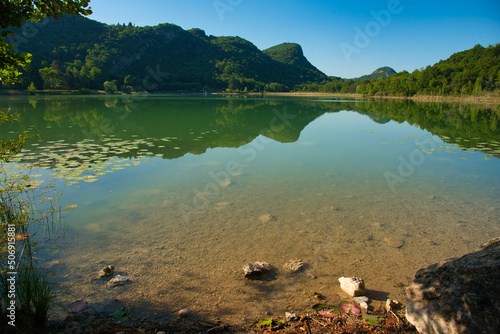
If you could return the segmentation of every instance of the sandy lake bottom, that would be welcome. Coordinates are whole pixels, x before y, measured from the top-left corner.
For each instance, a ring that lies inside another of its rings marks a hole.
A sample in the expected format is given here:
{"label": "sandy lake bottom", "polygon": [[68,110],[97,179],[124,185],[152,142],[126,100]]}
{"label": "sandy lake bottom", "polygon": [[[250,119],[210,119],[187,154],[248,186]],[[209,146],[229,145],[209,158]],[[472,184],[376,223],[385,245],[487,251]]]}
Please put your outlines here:
{"label": "sandy lake bottom", "polygon": [[[42,132],[42,139],[29,146],[21,158],[41,162],[36,179],[55,178],[60,185],[66,179],[60,206],[75,205],[75,209],[66,213],[67,234],[54,251],[43,250],[37,256],[60,286],[57,299],[64,306],[81,299],[89,302],[89,309],[110,314],[124,306],[131,309],[133,315],[162,321],[185,307],[195,316],[232,324],[248,323],[271,316],[284,316],[285,311],[301,313],[312,312],[311,306],[319,302],[337,304],[350,298],[339,289],[338,277],[355,276],[363,278],[373,305],[388,298],[404,301],[404,289],[412,280],[417,270],[428,265],[473,251],[483,243],[500,235],[500,142],[494,130],[488,139],[478,138],[478,149],[464,149],[418,126],[391,120],[385,116],[349,111],[363,104],[341,105],[323,102],[185,100],[155,97],[136,104],[128,103],[127,114],[109,113],[120,101],[89,98],[78,100],[40,99],[21,123],[28,125],[33,118],[33,131]],[[264,261],[273,266],[273,271],[258,282],[245,279],[242,266],[253,261]],[[108,265],[116,266],[115,275],[127,276],[128,282],[123,285],[108,287],[109,278],[97,279],[99,270]],[[283,265],[294,258],[305,262],[302,270],[293,273]],[[111,133],[97,132],[104,118],[110,125]],[[279,126],[276,110],[291,117]],[[57,308],[53,317],[68,315],[63,309]],[[98,140],[87,137],[88,133],[99,134]],[[453,142],[476,140],[456,137]]]}

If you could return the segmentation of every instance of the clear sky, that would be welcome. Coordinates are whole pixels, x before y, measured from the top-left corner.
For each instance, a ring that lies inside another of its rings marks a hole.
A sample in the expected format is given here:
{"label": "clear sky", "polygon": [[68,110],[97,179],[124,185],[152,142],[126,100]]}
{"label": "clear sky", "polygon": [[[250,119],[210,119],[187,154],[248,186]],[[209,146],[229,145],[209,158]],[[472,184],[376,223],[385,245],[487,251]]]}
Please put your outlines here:
{"label": "clear sky", "polygon": [[459,0],[360,0],[354,1],[318,0],[308,1],[286,0],[91,0],[92,14],[90,18],[107,24],[126,23],[131,22],[138,26],[152,26],[162,23],[173,23],[185,29],[198,28],[205,30],[207,35],[224,36],[239,36],[250,41],[262,50],[284,42],[293,42],[301,44],[305,55],[313,65],[328,75],[350,78],[368,74],[382,66],[391,66],[398,72],[404,70],[410,71],[433,64],[447,58],[454,53],[471,48],[478,44],[485,46],[500,43],[500,0],[486,0],[467,1]]}

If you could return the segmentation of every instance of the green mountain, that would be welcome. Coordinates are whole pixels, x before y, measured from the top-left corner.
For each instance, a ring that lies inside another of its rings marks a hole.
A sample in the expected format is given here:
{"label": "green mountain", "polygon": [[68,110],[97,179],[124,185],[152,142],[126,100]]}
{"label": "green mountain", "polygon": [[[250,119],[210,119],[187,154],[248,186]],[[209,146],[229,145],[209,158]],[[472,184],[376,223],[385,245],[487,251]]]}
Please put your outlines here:
{"label": "green mountain", "polygon": [[299,44],[295,43],[283,43],[276,46],[263,50],[264,53],[273,59],[282,63],[287,64],[293,65],[316,72],[320,72],[317,68],[310,63],[304,55],[302,48]]}
{"label": "green mountain", "polygon": [[304,55],[300,45],[293,43],[284,43],[262,51],[250,42],[239,37],[225,37],[207,36],[202,29],[185,30],[173,24],[162,24],[152,27],[136,27],[132,25],[107,25],[93,20],[76,17],[67,17],[57,20],[47,20],[40,23],[27,25],[15,31],[14,38],[8,37],[17,51],[33,54],[31,66],[22,76],[23,82],[16,87],[26,89],[32,81],[37,88],[70,90],[87,89],[100,89],[130,91],[156,91],[197,90],[204,89],[238,91],[300,91],[334,93],[358,93],[366,95],[386,95],[411,96],[419,94],[432,95],[477,95],[500,91],[500,45],[485,47],[477,45],[472,49],[456,53],[449,58],[434,65],[411,73],[404,71],[397,73],[390,67],[379,68],[371,74],[354,79],[344,79],[337,77],[328,77],[309,62]]}
{"label": "green mountain", "polygon": [[411,73],[405,71],[398,73],[387,79],[363,82],[357,87],[357,92],[370,95],[400,95],[405,96],[422,95],[470,95],[487,94],[496,91],[500,91],[500,44],[486,47],[478,45],[471,49],[456,53],[444,60],[420,70],[416,70]]}
{"label": "green mountain", "polygon": [[154,91],[159,90],[177,90],[184,89],[197,90],[202,88],[259,91],[282,91],[292,89],[295,85],[305,82],[319,82],[327,79],[326,75],[311,65],[303,55],[301,47],[296,44],[286,43],[263,52],[250,42],[239,37],[223,37],[207,36],[202,29],[185,30],[173,24],[163,24],[152,27],[136,27],[132,25],[107,25],[92,20],[75,17],[66,17],[61,19],[44,22],[37,30],[35,36],[23,36],[23,29],[19,29],[14,33],[29,42],[17,43],[18,51],[32,53],[32,66],[23,76],[23,88],[34,82],[37,88],[58,89],[103,89],[104,82],[110,81],[118,88]]}
{"label": "green mountain", "polygon": [[362,76],[354,79],[352,80],[359,80],[357,81],[368,80],[376,80],[380,78],[388,78],[392,76],[397,73],[395,70],[390,67],[385,66],[387,67],[381,67],[371,73],[372,74]]}
{"label": "green mountain", "polygon": [[389,67],[381,67],[370,75],[354,79],[344,79],[331,77],[323,83],[311,82],[298,85],[293,90],[300,91],[331,93],[357,93],[370,96],[404,96],[427,95],[450,95],[454,96],[467,95],[488,95],[492,93],[500,93],[500,44],[486,47],[478,45],[471,49],[456,53],[447,59],[424,69],[416,70],[411,73],[404,71],[396,73]]}

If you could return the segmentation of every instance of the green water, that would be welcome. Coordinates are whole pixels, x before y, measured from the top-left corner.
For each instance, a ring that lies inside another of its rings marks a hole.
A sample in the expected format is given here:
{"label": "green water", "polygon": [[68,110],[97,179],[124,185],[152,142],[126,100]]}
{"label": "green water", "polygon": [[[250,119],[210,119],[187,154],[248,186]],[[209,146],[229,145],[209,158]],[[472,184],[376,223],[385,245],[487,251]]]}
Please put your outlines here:
{"label": "green water", "polygon": [[[239,323],[265,317],[267,313],[282,317],[284,311],[305,312],[318,301],[313,294],[320,293],[333,303],[348,298],[339,290],[337,277],[358,276],[365,279],[369,297],[375,300],[390,298],[404,300],[403,288],[420,267],[475,250],[480,244],[500,235],[500,131],[497,127],[499,109],[447,104],[416,104],[411,102],[353,101],[329,99],[203,98],[153,96],[143,97],[1,97],[0,108],[9,107],[20,114],[20,123],[0,126],[1,136],[16,136],[23,128],[39,135],[10,167],[14,170],[31,167],[34,185],[54,179],[59,188],[65,183],[61,204],[79,206],[67,214],[68,240],[59,254],[39,254],[72,295],[60,295],[64,303],[87,298],[96,309],[108,309],[115,298],[125,301],[144,314],[170,312],[184,307],[207,318]],[[118,273],[130,277],[131,284],[109,289],[103,281],[90,280],[104,265],[115,264]],[[242,265],[254,261],[266,261],[276,268],[265,281],[254,282],[243,279]],[[290,274],[283,265],[294,258],[307,264],[302,272]]]}

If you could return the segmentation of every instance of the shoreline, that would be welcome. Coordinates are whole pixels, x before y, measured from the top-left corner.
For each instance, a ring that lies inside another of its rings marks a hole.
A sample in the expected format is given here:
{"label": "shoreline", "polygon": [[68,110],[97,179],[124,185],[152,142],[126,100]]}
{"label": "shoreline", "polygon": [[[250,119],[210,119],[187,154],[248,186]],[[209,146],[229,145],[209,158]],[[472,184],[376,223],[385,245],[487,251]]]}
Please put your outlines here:
{"label": "shoreline", "polygon": [[500,96],[452,96],[430,95],[417,95],[408,97],[406,96],[390,96],[370,95],[366,95],[354,93],[332,93],[310,92],[267,92],[265,93],[248,93],[249,95],[254,94],[261,94],[271,96],[281,96],[304,97],[331,97],[360,99],[389,100],[411,100],[416,102],[455,103],[486,104],[495,104],[500,105]]}
{"label": "shoreline", "polygon": [[93,312],[81,312],[70,315],[60,321],[52,321],[44,328],[43,333],[48,334],[55,334],[63,332],[82,332],[87,328],[93,328],[92,333],[148,333],[152,334],[167,333],[282,333],[358,333],[418,333],[417,329],[405,318],[405,307],[395,310],[388,310],[381,308],[357,315],[341,313],[336,317],[326,317],[315,313],[289,314],[289,319],[285,316],[270,316],[259,320],[255,319],[249,322],[237,324],[230,324],[217,320],[207,320],[195,314],[193,315],[186,309],[171,313],[168,320],[159,321],[133,316],[129,310],[130,319],[124,321],[116,320],[112,316]]}
{"label": "shoreline", "polygon": [[[481,96],[461,96],[429,95],[399,96],[366,95],[355,93],[334,93],[312,92],[255,92],[241,93],[215,92],[208,95],[211,96],[235,95],[260,96],[302,97],[319,97],[348,98],[362,100],[411,100],[415,102],[442,103],[460,103],[490,105],[500,105],[500,96],[485,95]],[[49,91],[41,90],[36,92],[36,94],[29,94],[25,91],[13,90],[0,90],[0,96],[71,96],[82,95],[75,91]],[[121,93],[109,94],[101,90],[96,90],[83,95],[100,95],[119,96],[128,95],[132,96],[139,95],[156,95],[160,94],[186,96],[199,96],[204,94],[197,92],[192,92],[182,93],[169,91],[163,92],[134,92],[130,94]]]}

